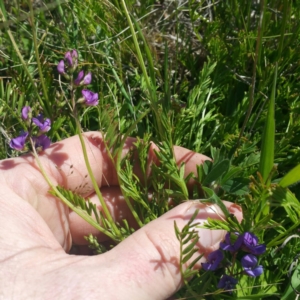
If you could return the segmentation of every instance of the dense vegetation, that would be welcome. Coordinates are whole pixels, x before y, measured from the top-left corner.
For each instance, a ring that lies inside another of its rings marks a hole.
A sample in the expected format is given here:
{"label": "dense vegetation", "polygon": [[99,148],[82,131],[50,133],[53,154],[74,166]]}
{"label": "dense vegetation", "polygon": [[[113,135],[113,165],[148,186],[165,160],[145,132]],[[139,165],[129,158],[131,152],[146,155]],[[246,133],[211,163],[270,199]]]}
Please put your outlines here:
{"label": "dense vegetation", "polygon": [[[140,160],[144,161],[149,139],[155,141],[161,149],[160,159],[163,164],[153,170],[153,186],[142,185],[133,175],[129,160],[116,162],[124,195],[136,199],[134,208],[141,214],[141,226],[168,210],[168,202],[147,202],[149,188],[154,191],[154,199],[173,198],[175,203],[204,196],[202,190],[187,191],[185,183],[172,158],[172,145],[179,145],[212,157],[215,161],[199,168],[197,179],[205,188],[205,197],[218,203],[220,198],[243,205],[245,220],[240,231],[253,231],[268,248],[260,262],[264,267],[263,275],[253,278],[244,276],[232,296],[242,300],[247,295],[256,295],[257,299],[270,298],[294,299],[295,295],[289,284],[288,270],[300,248],[298,238],[290,240],[280,251],[276,250],[288,237],[297,232],[300,222],[300,192],[299,187],[300,171],[288,172],[300,163],[300,103],[299,99],[300,5],[296,0],[239,0],[205,1],[187,0],[138,1],[56,0],[50,1],[0,0],[0,124],[1,128],[0,159],[20,155],[8,146],[8,141],[22,130],[21,110],[26,104],[51,119],[52,127],[48,135],[53,142],[78,134],[80,130],[100,130],[105,134],[108,147],[115,149],[113,156],[117,157],[125,136],[139,137],[146,142],[139,142]],[[80,129],[67,103],[72,92],[68,83],[59,77],[57,65],[67,51],[77,48],[80,69],[92,73],[93,79],[88,88],[99,94],[99,105],[78,109],[76,116],[81,125]],[[181,297],[199,297],[216,291],[216,281],[210,280],[203,273],[195,275],[188,288],[181,291]],[[212,228],[225,228],[232,232],[238,225],[229,224],[208,224]],[[228,294],[214,294],[212,299],[231,298]],[[122,231],[125,238],[131,231],[125,226]],[[300,280],[294,275],[294,287],[300,286]]]}

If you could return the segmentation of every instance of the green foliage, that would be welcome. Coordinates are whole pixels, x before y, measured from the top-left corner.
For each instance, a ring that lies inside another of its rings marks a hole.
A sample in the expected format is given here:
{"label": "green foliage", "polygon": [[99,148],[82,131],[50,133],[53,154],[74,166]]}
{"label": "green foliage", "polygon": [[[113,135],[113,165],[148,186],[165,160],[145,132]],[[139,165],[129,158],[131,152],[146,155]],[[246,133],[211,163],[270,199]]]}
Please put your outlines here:
{"label": "green foliage", "polygon": [[[53,142],[80,133],[89,130],[100,130],[103,134],[105,147],[118,174],[118,179],[126,202],[139,226],[156,219],[175,205],[192,198],[219,205],[226,216],[224,221],[208,220],[206,228],[241,232],[252,231],[267,245],[267,253],[262,260],[265,270],[263,277],[241,282],[233,295],[216,291],[217,280],[208,273],[199,274],[193,269],[200,256],[181,271],[188,288],[182,295],[199,299],[229,299],[275,298],[292,299],[296,294],[289,287],[288,270],[300,248],[300,242],[296,239],[276,251],[288,237],[294,234],[299,226],[299,196],[300,135],[299,100],[300,7],[297,1],[264,0],[260,1],[233,0],[215,1],[163,1],[159,6],[155,0],[143,1],[101,1],[44,1],[46,6],[39,6],[39,1],[0,1],[0,41],[1,45],[0,70],[0,159],[18,155],[8,147],[8,141],[23,129],[20,114],[22,107],[27,104],[51,119],[53,125],[49,134]],[[93,73],[91,89],[99,93],[99,107],[78,110],[76,119],[67,104],[72,95],[70,84],[59,79],[56,66],[66,51],[75,48],[79,50],[79,68]],[[52,187],[54,195],[61,197],[64,203],[97,228],[119,243],[134,231],[125,220],[120,224],[115,224],[108,212],[101,214],[91,202],[61,187]],[[184,177],[184,164],[177,166],[172,145],[179,145],[210,156],[214,159],[196,167],[197,173]],[[186,264],[196,253],[196,235],[193,219],[181,230],[174,226],[181,245],[181,262]],[[244,220],[240,225],[229,213],[220,199],[238,203],[243,208]],[[157,157],[159,162],[149,170],[147,159],[151,139],[158,145]],[[138,137],[135,150],[122,159],[122,149],[127,136]],[[96,251],[104,251],[94,238],[90,236],[89,241]],[[292,281],[299,286],[296,265]],[[193,191],[188,184],[189,179],[197,182]],[[135,172],[136,163],[141,165],[140,177]],[[101,190],[93,182],[101,203]]]}
{"label": "green foliage", "polygon": [[[174,223],[175,233],[177,238],[180,243],[180,272],[186,285],[188,281],[192,276],[197,274],[198,272],[194,267],[199,260],[201,259],[202,255],[196,255],[199,249],[196,246],[199,239],[199,236],[195,228],[198,224],[195,219],[199,211],[197,209],[187,224],[186,224],[181,231],[177,226],[175,221]],[[196,256],[192,261],[188,263],[188,261],[190,261],[193,255]],[[184,270],[183,267],[187,262],[188,264]]]}

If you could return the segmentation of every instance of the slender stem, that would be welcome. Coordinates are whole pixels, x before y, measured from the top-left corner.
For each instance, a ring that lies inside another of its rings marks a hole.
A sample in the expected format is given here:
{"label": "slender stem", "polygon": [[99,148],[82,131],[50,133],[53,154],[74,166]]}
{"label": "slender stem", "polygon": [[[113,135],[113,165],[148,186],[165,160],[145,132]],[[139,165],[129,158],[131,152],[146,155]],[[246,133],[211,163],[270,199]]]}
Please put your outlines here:
{"label": "slender stem", "polygon": [[81,131],[81,127],[80,123],[78,119],[78,115],[76,105],[74,84],[72,78],[70,79],[71,93],[71,99],[72,113],[76,123],[76,126],[82,149],[85,163],[96,194],[97,195],[101,205],[104,213],[115,235],[116,234],[118,238],[118,239],[122,239],[122,235],[119,229],[116,225],[111,215],[103,197],[101,193],[96,180],[93,174],[93,173],[88,157],[85,142]]}
{"label": "slender stem", "polygon": [[37,153],[33,142],[31,138],[30,137],[30,141],[32,148],[33,154],[35,158],[39,168],[43,176],[51,188],[55,193],[55,194],[61,201],[75,212],[86,221],[92,225],[100,231],[112,239],[116,241],[118,241],[113,234],[109,231],[103,228],[94,220],[89,216],[87,216],[87,213],[81,209],[79,209],[75,206],[67,199],[63,196],[49,178],[42,165]]}
{"label": "slender stem", "polygon": [[78,133],[82,148],[85,162],[91,180],[97,196],[98,196],[101,205],[104,213],[106,217],[114,231],[114,232],[121,240],[122,236],[122,235],[120,231],[116,225],[110,213],[103,197],[101,193],[96,180],[94,176],[88,159],[86,147],[80,128],[80,125],[78,119],[76,119],[76,123],[78,128],[79,128],[79,133]]}
{"label": "slender stem", "polygon": [[132,35],[133,40],[137,53],[139,62],[145,79],[148,89],[151,93],[151,97],[153,97],[154,99],[151,100],[155,100],[155,96],[151,91],[152,91],[152,88],[147,71],[144,63],[143,62],[143,57],[138,43],[133,25],[133,24],[129,15],[128,10],[126,4],[124,0],[121,0],[122,5],[124,9],[125,15],[127,19]]}
{"label": "slender stem", "polygon": [[27,1],[30,9],[30,15],[32,32],[33,38],[33,42],[36,58],[40,80],[42,87],[44,96],[47,103],[49,105],[48,91],[47,90],[44,79],[41,64],[39,54],[37,38],[36,34],[36,30],[34,20],[34,13],[32,5],[32,1],[30,0],[31,1]]}
{"label": "slender stem", "polygon": [[152,110],[156,117],[156,121],[158,129],[158,131],[162,138],[165,138],[165,131],[162,124],[161,119],[161,117],[158,112],[157,99],[156,95],[156,91],[153,87],[153,82],[152,85],[147,72],[142,54],[139,45],[134,28],[133,24],[130,17],[126,4],[124,0],[120,0],[123,7],[132,35],[133,40],[137,54],[139,63],[149,92],[151,101],[151,105],[154,106]]}
{"label": "slender stem", "polygon": [[249,104],[246,116],[243,123],[239,136],[237,144],[235,147],[236,150],[238,148],[242,137],[251,114],[253,108],[254,102],[254,98],[256,82],[257,67],[260,56],[261,45],[262,41],[263,26],[263,22],[265,10],[265,1],[261,0],[261,6],[259,22],[258,27],[258,31],[256,45],[255,55],[253,64],[252,75],[252,79],[250,87],[249,96]]}
{"label": "slender stem", "polygon": [[[33,79],[28,69],[26,62],[25,62],[21,53],[16,43],[12,33],[10,29],[7,29],[7,33],[10,39],[14,49],[19,58],[22,65],[23,69],[27,75],[30,82],[36,94],[37,99],[38,97],[39,102],[44,109],[48,112],[41,97],[40,97],[38,89],[35,84]],[[1,14],[2,16],[3,22],[6,22],[7,20],[5,16],[5,14],[2,10],[1,5],[0,7]]]}

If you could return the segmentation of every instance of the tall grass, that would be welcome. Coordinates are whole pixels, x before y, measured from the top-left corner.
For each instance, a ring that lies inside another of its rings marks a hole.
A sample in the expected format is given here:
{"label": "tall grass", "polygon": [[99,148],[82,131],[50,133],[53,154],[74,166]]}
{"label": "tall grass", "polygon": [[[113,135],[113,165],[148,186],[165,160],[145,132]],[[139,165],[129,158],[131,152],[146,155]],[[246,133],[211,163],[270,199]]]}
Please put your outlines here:
{"label": "tall grass", "polygon": [[[257,232],[270,248],[265,256],[266,265],[263,279],[243,280],[237,295],[259,295],[256,297],[273,297],[284,294],[288,281],[287,270],[300,246],[296,238],[285,245],[280,255],[275,250],[299,225],[299,166],[300,161],[299,47],[300,21],[298,1],[281,0],[167,1],[98,1],[94,0],[82,1],[10,1],[0,0],[0,42],[2,46],[0,53],[0,122],[1,129],[0,155],[2,159],[19,154],[8,147],[7,141],[21,130],[20,112],[24,104],[42,110],[53,123],[50,135],[53,142],[77,134],[76,123],[68,109],[64,96],[69,94],[67,83],[59,84],[56,65],[67,50],[78,49],[82,69],[91,71],[93,75],[92,89],[98,92],[100,101],[98,109],[87,109],[78,117],[83,130],[99,130],[105,133],[108,145],[120,150],[123,142],[122,136],[136,136],[146,141],[153,140],[160,146],[161,167],[155,170],[154,200],[173,196],[177,202],[203,196],[199,191],[188,193],[181,169],[177,170],[171,147],[176,144],[213,157],[214,162],[198,168],[197,180],[205,186],[206,197],[218,202],[220,198],[238,203],[244,207],[245,227]],[[122,162],[119,158],[116,164],[124,196],[136,199],[135,209],[145,215],[136,221],[141,225],[163,214],[168,208],[166,203],[155,205],[146,201],[149,186],[144,187],[135,181],[130,164]],[[198,275],[180,295],[186,297],[201,293],[211,293],[217,289],[214,281],[202,286],[207,277]],[[146,145],[140,142],[139,151],[144,154]],[[293,296],[293,291],[287,289],[285,299]],[[212,299],[223,299],[223,295],[214,295]],[[169,188],[165,189],[165,181],[171,182]]]}

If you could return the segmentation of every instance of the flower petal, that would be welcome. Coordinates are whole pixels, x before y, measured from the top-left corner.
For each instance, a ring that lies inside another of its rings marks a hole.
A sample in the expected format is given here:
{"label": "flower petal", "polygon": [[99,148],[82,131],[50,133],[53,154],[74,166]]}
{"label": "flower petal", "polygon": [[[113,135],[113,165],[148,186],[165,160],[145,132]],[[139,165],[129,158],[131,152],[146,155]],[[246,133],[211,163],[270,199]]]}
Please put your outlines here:
{"label": "flower petal", "polygon": [[89,90],[84,89],[83,91],[82,89],[82,94],[85,100],[84,104],[90,106],[96,106],[98,103],[98,93],[95,93]]}
{"label": "flower petal", "polygon": [[21,132],[19,136],[10,140],[9,146],[13,149],[20,151],[24,148],[26,140],[28,136],[28,132],[23,132],[25,131]]}
{"label": "flower petal", "polygon": [[57,69],[60,74],[64,74],[65,73],[65,69],[64,60],[62,60],[58,63],[57,68]]}
{"label": "flower petal", "polygon": [[87,75],[85,75],[83,82],[84,85],[89,85],[90,84],[92,80],[92,75],[90,71]]}
{"label": "flower petal", "polygon": [[21,116],[23,120],[27,120],[28,119],[28,115],[31,111],[31,107],[29,106],[24,106],[22,109]]}
{"label": "flower petal", "polygon": [[85,71],[81,70],[78,75],[76,79],[74,81],[75,86],[76,85],[80,85],[81,82],[84,77],[84,72]]}
{"label": "flower petal", "polygon": [[50,145],[51,144],[51,140],[45,135],[44,134],[37,137],[33,137],[33,141],[34,141],[36,149],[37,148],[42,147],[42,151],[43,150],[47,149]]}

